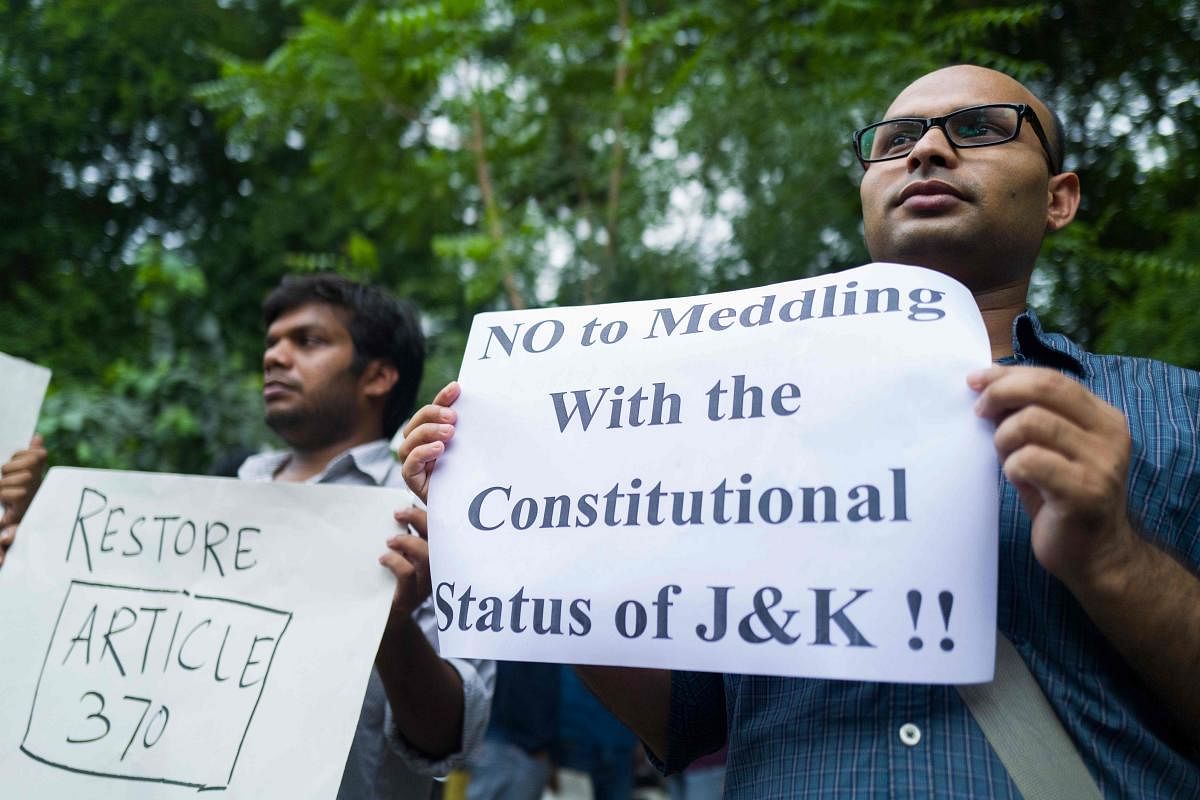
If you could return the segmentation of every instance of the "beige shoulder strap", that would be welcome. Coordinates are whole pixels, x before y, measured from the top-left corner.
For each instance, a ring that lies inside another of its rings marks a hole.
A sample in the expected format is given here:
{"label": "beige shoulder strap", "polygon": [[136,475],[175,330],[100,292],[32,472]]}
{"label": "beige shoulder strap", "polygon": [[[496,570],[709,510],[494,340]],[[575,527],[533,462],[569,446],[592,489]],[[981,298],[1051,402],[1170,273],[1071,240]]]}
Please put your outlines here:
{"label": "beige shoulder strap", "polygon": [[995,679],[990,683],[957,686],[958,691],[1025,800],[1061,800],[1066,797],[1081,800],[1101,800],[1102,795],[1071,740],[1030,671],[1010,641],[998,632]]}

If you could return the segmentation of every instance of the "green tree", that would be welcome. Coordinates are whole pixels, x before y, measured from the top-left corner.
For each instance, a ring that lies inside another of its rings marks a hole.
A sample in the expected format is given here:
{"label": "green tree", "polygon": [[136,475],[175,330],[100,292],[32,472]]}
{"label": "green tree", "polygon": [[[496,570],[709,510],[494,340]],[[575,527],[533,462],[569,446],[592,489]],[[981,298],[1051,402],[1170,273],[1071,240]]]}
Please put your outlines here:
{"label": "green tree", "polygon": [[1008,70],[1048,98],[1067,121],[1070,166],[1082,176],[1086,200],[1078,222],[1049,242],[1036,273],[1034,299],[1048,321],[1089,345],[1200,365],[1196,233],[1200,163],[1200,8],[1195,0],[1151,0],[1121,7],[1084,0],[1048,4],[931,0],[902,5],[873,0],[681,0],[543,0],[189,0],[168,4],[139,0],[0,0],[0,177],[11,190],[0,198],[0,349],[51,365],[56,375],[43,424],[57,460],[200,471],[220,450],[263,438],[254,386],[262,335],[257,303],[284,272],[329,268],[379,282],[419,303],[434,347],[425,392],[454,375],[472,315],[493,308],[602,302],[723,290],[796,278],[866,262],[849,131],[878,117],[896,91],[922,71],[963,60]]}
{"label": "green tree", "polygon": [[0,177],[7,189],[0,199],[0,349],[52,366],[55,375],[42,423],[55,462],[200,472],[225,447],[258,443],[262,430],[249,437],[245,425],[213,425],[209,402],[224,402],[233,417],[246,409],[246,359],[238,354],[257,338],[257,299],[272,277],[259,260],[282,268],[279,244],[247,189],[264,174],[286,179],[288,170],[277,163],[251,163],[230,146],[204,107],[191,95],[194,85],[217,75],[210,47],[262,56],[278,42],[291,14],[270,2],[226,9],[202,0],[166,4],[133,0],[27,2],[0,0]]}
{"label": "green tree", "polygon": [[[909,76],[940,63],[967,57],[1011,68],[1011,59],[987,43],[1035,24],[1041,7],[980,7],[976,4],[920,4],[916,9],[881,3],[777,2],[760,4],[636,2],[409,2],[365,0],[339,14],[309,8],[297,30],[266,60],[224,58],[222,77],[198,92],[228,126],[230,138],[260,153],[293,142],[308,159],[310,182],[300,190],[346,241],[366,240],[374,276],[419,300],[440,342],[430,382],[452,376],[470,316],[482,309],[553,303],[586,303],[693,293],[795,278],[863,261],[855,185],[859,171],[847,148],[848,131],[874,114]],[[354,266],[343,245],[310,257],[319,263]]]}

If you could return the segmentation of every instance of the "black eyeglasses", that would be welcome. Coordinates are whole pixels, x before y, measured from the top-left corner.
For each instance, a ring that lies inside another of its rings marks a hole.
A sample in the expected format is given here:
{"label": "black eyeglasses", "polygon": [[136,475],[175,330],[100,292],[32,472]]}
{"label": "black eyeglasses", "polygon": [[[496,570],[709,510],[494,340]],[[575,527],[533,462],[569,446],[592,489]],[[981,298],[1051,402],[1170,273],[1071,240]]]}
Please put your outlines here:
{"label": "black eyeglasses", "polygon": [[1060,172],[1044,129],[1033,109],[1027,104],[995,103],[962,108],[944,116],[930,118],[906,117],[887,120],[862,128],[854,133],[855,154],[865,170],[867,164],[905,157],[913,150],[919,140],[933,127],[940,128],[954,148],[984,147],[1006,143],[1019,137],[1022,119],[1028,118],[1044,150],[1052,175]]}

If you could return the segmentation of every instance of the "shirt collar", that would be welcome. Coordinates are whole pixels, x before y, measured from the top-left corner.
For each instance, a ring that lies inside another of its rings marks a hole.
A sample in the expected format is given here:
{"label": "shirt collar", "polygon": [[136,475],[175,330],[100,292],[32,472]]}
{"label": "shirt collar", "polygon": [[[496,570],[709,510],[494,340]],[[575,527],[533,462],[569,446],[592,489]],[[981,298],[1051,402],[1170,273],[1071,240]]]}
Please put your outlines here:
{"label": "shirt collar", "polygon": [[[376,486],[385,484],[390,470],[396,463],[386,438],[373,441],[353,447],[332,458],[324,469],[306,482],[313,483],[326,482],[353,469],[369,477]],[[247,480],[271,481],[290,457],[290,451],[283,450],[257,454],[248,457],[239,469],[237,477]]]}
{"label": "shirt collar", "polygon": [[1088,372],[1084,360],[1085,351],[1064,335],[1046,333],[1035,311],[1029,307],[1013,320],[1012,339],[1013,355],[999,360],[1003,364],[1021,364],[1026,363],[1059,369],[1081,378],[1087,376]]}

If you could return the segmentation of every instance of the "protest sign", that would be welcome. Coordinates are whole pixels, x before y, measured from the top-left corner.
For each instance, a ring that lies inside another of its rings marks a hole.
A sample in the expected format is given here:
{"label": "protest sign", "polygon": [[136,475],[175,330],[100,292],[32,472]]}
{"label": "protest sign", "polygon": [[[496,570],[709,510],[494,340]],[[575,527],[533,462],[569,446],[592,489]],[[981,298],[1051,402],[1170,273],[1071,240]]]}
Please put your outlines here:
{"label": "protest sign", "polygon": [[974,415],[966,374],[990,364],[988,336],[969,290],[944,275],[920,268],[876,264],[818,278],[702,297],[479,315],[475,320],[464,355],[456,434],[434,470],[430,491],[431,561],[442,652],[461,656],[889,681],[971,683],[991,679],[994,655],[998,505],[997,469],[989,424]]}
{"label": "protest sign", "polygon": [[407,503],[407,492],[359,486],[312,486],[94,470],[52,469],[34,501],[0,580],[0,675],[0,769],[6,798],[166,798],[216,790],[228,798],[335,798],[395,582],[378,560],[395,528],[391,512]]}
{"label": "protest sign", "polygon": [[50,370],[21,359],[0,353],[0,463],[4,463],[17,451],[27,447],[34,432],[42,402],[48,386],[51,374]]}

